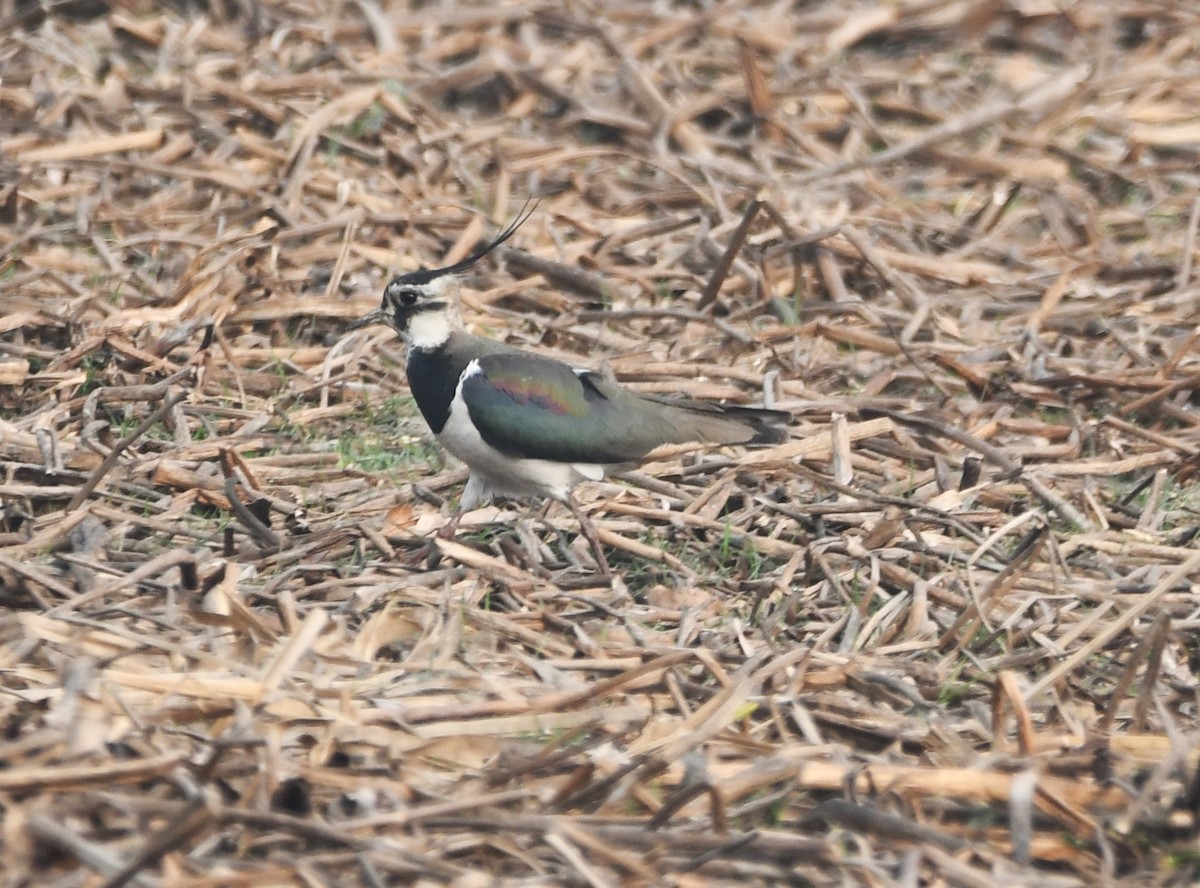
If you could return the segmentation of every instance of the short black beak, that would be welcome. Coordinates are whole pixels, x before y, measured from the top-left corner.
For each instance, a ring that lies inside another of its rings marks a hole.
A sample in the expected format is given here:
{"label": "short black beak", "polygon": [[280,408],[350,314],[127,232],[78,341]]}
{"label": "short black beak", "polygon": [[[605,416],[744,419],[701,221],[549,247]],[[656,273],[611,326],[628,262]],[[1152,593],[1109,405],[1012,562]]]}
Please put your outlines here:
{"label": "short black beak", "polygon": [[390,322],[386,313],[381,307],[371,312],[352,324],[349,329],[353,331],[361,329],[365,327],[377,324],[385,324]]}

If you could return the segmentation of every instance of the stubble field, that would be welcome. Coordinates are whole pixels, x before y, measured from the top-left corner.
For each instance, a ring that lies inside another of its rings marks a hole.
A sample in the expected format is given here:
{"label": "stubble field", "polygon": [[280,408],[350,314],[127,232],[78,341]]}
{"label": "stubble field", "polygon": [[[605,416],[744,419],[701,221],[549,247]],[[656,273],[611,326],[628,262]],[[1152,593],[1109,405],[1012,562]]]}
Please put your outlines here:
{"label": "stubble field", "polygon": [[[1188,885],[1197,878],[1200,581],[1200,277],[1193,266],[1200,218],[1200,13],[1184,2],[665,3],[0,2],[0,886],[547,885]],[[402,344],[386,329],[351,330],[393,273],[462,259],[532,199],[535,213],[508,245],[468,274],[464,313],[472,331],[612,372],[633,389],[784,408],[795,415],[789,443],[761,450],[668,448],[630,475],[579,489],[617,575],[606,583],[566,510],[504,503],[471,513],[435,568],[410,564],[415,548],[447,518],[466,474],[431,441],[404,384]]]}

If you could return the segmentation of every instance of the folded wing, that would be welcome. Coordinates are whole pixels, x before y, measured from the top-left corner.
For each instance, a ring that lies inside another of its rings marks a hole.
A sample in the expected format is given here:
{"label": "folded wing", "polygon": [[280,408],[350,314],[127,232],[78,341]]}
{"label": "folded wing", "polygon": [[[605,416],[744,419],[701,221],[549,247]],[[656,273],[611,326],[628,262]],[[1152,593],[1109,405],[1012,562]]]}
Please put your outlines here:
{"label": "folded wing", "polygon": [[474,361],[462,383],[462,394],[472,422],[486,442],[509,457],[610,465],[639,462],[653,448],[666,443],[702,442],[716,444],[776,443],[787,438],[783,425],[789,417],[786,413],[679,400],[640,397],[598,374],[574,368],[554,360],[526,354],[492,354]]}

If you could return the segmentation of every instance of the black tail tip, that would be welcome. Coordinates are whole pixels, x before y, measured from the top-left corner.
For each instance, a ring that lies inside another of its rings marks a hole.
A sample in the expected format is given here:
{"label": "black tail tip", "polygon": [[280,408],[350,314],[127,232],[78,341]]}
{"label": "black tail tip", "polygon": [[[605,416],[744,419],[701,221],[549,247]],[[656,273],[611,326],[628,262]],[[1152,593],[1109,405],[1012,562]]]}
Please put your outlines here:
{"label": "black tail tip", "polygon": [[755,425],[755,434],[747,443],[751,445],[775,445],[785,443],[791,437],[787,428],[783,423],[787,420],[765,419]]}
{"label": "black tail tip", "polygon": [[745,443],[751,445],[777,445],[785,442],[791,438],[787,427],[793,418],[789,412],[762,408],[739,407],[732,409],[736,416],[749,424],[753,430],[753,436]]}

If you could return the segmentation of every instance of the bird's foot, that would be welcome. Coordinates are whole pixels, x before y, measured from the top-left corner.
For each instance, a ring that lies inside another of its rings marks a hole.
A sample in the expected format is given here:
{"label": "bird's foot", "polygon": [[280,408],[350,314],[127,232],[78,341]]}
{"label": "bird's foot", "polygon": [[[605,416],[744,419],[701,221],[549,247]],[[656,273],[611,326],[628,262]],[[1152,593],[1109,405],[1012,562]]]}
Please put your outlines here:
{"label": "bird's foot", "polygon": [[414,550],[406,554],[403,560],[410,567],[420,567],[426,570],[433,570],[437,568],[442,558],[442,554],[437,544],[438,540],[453,540],[456,534],[458,522],[456,515],[430,539]]}
{"label": "bird's foot", "polygon": [[400,560],[408,567],[426,570],[432,570],[436,568],[441,559],[441,553],[433,542],[426,542],[413,549],[404,553]]}

